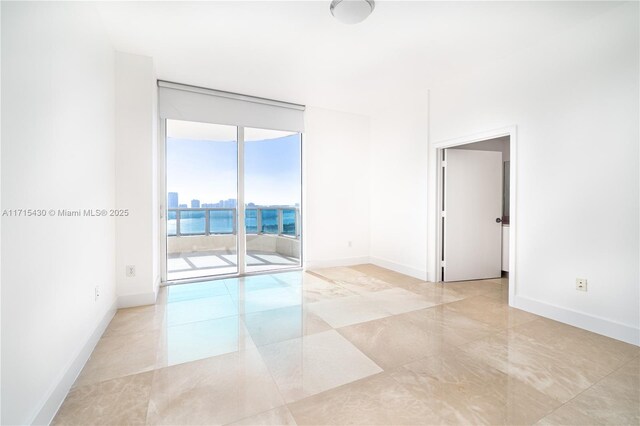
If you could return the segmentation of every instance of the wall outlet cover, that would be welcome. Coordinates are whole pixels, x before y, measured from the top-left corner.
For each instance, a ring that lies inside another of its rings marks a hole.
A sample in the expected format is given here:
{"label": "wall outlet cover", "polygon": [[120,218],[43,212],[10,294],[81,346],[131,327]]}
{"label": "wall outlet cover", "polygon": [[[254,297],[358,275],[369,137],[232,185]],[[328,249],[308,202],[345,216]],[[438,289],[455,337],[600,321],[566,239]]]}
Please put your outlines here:
{"label": "wall outlet cover", "polygon": [[127,265],[126,268],[126,276],[129,277],[135,277],[136,273],[135,269],[135,265]]}
{"label": "wall outlet cover", "polygon": [[577,278],[576,281],[576,290],[583,291],[587,292],[587,279],[581,278]]}

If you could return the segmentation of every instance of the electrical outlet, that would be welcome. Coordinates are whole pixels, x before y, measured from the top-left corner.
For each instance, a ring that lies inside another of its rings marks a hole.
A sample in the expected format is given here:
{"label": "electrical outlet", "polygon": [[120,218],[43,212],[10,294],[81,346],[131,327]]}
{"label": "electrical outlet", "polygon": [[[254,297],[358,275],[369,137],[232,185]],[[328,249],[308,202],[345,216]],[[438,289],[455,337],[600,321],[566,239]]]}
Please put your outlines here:
{"label": "electrical outlet", "polygon": [[97,301],[100,296],[100,288],[101,287],[97,286],[95,288],[95,301]]}
{"label": "electrical outlet", "polygon": [[136,275],[135,265],[127,265],[126,268],[126,276],[129,277],[135,277]]}
{"label": "electrical outlet", "polygon": [[348,241],[347,245],[348,243],[348,247],[352,247],[352,241]]}
{"label": "electrical outlet", "polygon": [[587,279],[579,278],[577,278],[576,281],[576,290],[583,291],[587,292]]}

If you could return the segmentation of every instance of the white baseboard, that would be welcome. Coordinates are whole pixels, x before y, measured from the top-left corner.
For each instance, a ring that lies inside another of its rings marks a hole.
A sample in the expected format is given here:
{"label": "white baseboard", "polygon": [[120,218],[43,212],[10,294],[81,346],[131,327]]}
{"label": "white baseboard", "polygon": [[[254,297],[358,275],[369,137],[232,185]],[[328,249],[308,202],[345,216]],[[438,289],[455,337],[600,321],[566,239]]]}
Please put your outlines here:
{"label": "white baseboard", "polygon": [[333,267],[342,266],[349,266],[369,263],[370,259],[368,256],[364,256],[360,257],[344,258],[338,259],[314,260],[304,261],[304,269],[321,268]]}
{"label": "white baseboard", "polygon": [[135,294],[127,295],[123,295],[118,297],[117,302],[118,309],[125,308],[141,306],[156,304],[157,292],[157,286],[155,291],[144,293]]}
{"label": "white baseboard", "polygon": [[376,257],[370,257],[370,263],[396,272],[416,278],[422,280],[427,280],[427,271],[414,268],[410,266],[398,263],[384,259]]}
{"label": "white baseboard", "polygon": [[548,318],[580,328],[638,346],[640,346],[640,329],[631,326],[581,312],[549,304],[538,300],[516,295],[513,302],[514,307]]}
{"label": "white baseboard", "polygon": [[37,413],[29,424],[36,425],[49,425],[62,404],[73,384],[84,367],[94,349],[116,312],[116,305],[115,301],[106,313],[85,344],[70,364],[59,376],[54,386],[46,396]]}

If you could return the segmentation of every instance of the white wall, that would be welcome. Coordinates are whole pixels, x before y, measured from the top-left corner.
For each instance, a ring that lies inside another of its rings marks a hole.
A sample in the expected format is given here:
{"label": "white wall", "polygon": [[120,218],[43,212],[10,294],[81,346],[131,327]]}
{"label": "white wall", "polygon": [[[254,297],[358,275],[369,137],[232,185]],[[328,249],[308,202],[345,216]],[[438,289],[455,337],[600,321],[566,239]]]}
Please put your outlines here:
{"label": "white wall", "polygon": [[[91,7],[76,3],[2,3],[2,206],[6,209],[109,209],[114,207],[114,96],[113,53],[100,21]],[[2,224],[2,424],[47,423],[54,413],[112,315],[115,302],[114,255],[114,219],[107,217],[2,217]],[[97,301],[94,297],[94,286],[100,286],[101,294]]]}
{"label": "white wall", "polygon": [[426,93],[418,94],[423,96],[422,102],[397,104],[372,116],[371,137],[371,179],[370,183],[371,205],[371,249],[370,254],[372,263],[425,280],[427,276],[427,167],[428,121],[426,102]]}
{"label": "white wall", "polygon": [[370,122],[369,117],[308,106],[305,113],[305,132],[303,143],[305,186],[303,229],[305,266],[312,267],[366,263],[369,258],[369,173],[369,150]]}
{"label": "white wall", "polygon": [[[433,86],[430,99],[431,139],[434,143],[506,126],[517,125],[517,158],[511,160],[512,167],[517,160],[517,247],[516,306],[624,340],[639,343],[639,215],[639,56],[638,3],[627,3],[551,39],[543,40],[536,46],[488,66],[475,68],[468,75]],[[588,278],[588,293],[575,291],[576,277]]]}
{"label": "white wall", "polygon": [[[157,137],[157,87],[153,59],[149,57],[117,52],[115,61],[116,91],[116,208],[128,210],[130,215],[116,219],[116,258],[115,271],[119,307],[135,306],[154,303],[159,282],[158,220]],[[135,278],[126,276],[126,265],[134,265],[136,270]]]}

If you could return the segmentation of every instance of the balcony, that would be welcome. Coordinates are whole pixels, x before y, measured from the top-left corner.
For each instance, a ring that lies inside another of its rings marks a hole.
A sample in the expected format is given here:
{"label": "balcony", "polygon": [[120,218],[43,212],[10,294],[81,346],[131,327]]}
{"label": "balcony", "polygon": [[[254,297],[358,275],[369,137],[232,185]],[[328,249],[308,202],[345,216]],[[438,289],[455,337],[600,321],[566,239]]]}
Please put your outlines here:
{"label": "balcony", "polygon": [[[236,208],[168,208],[167,233],[167,280],[174,280],[233,273],[237,272],[237,215]],[[300,215],[299,208],[293,207],[258,207],[245,209],[245,222],[247,257],[247,271],[252,272],[289,268],[300,265]]]}

